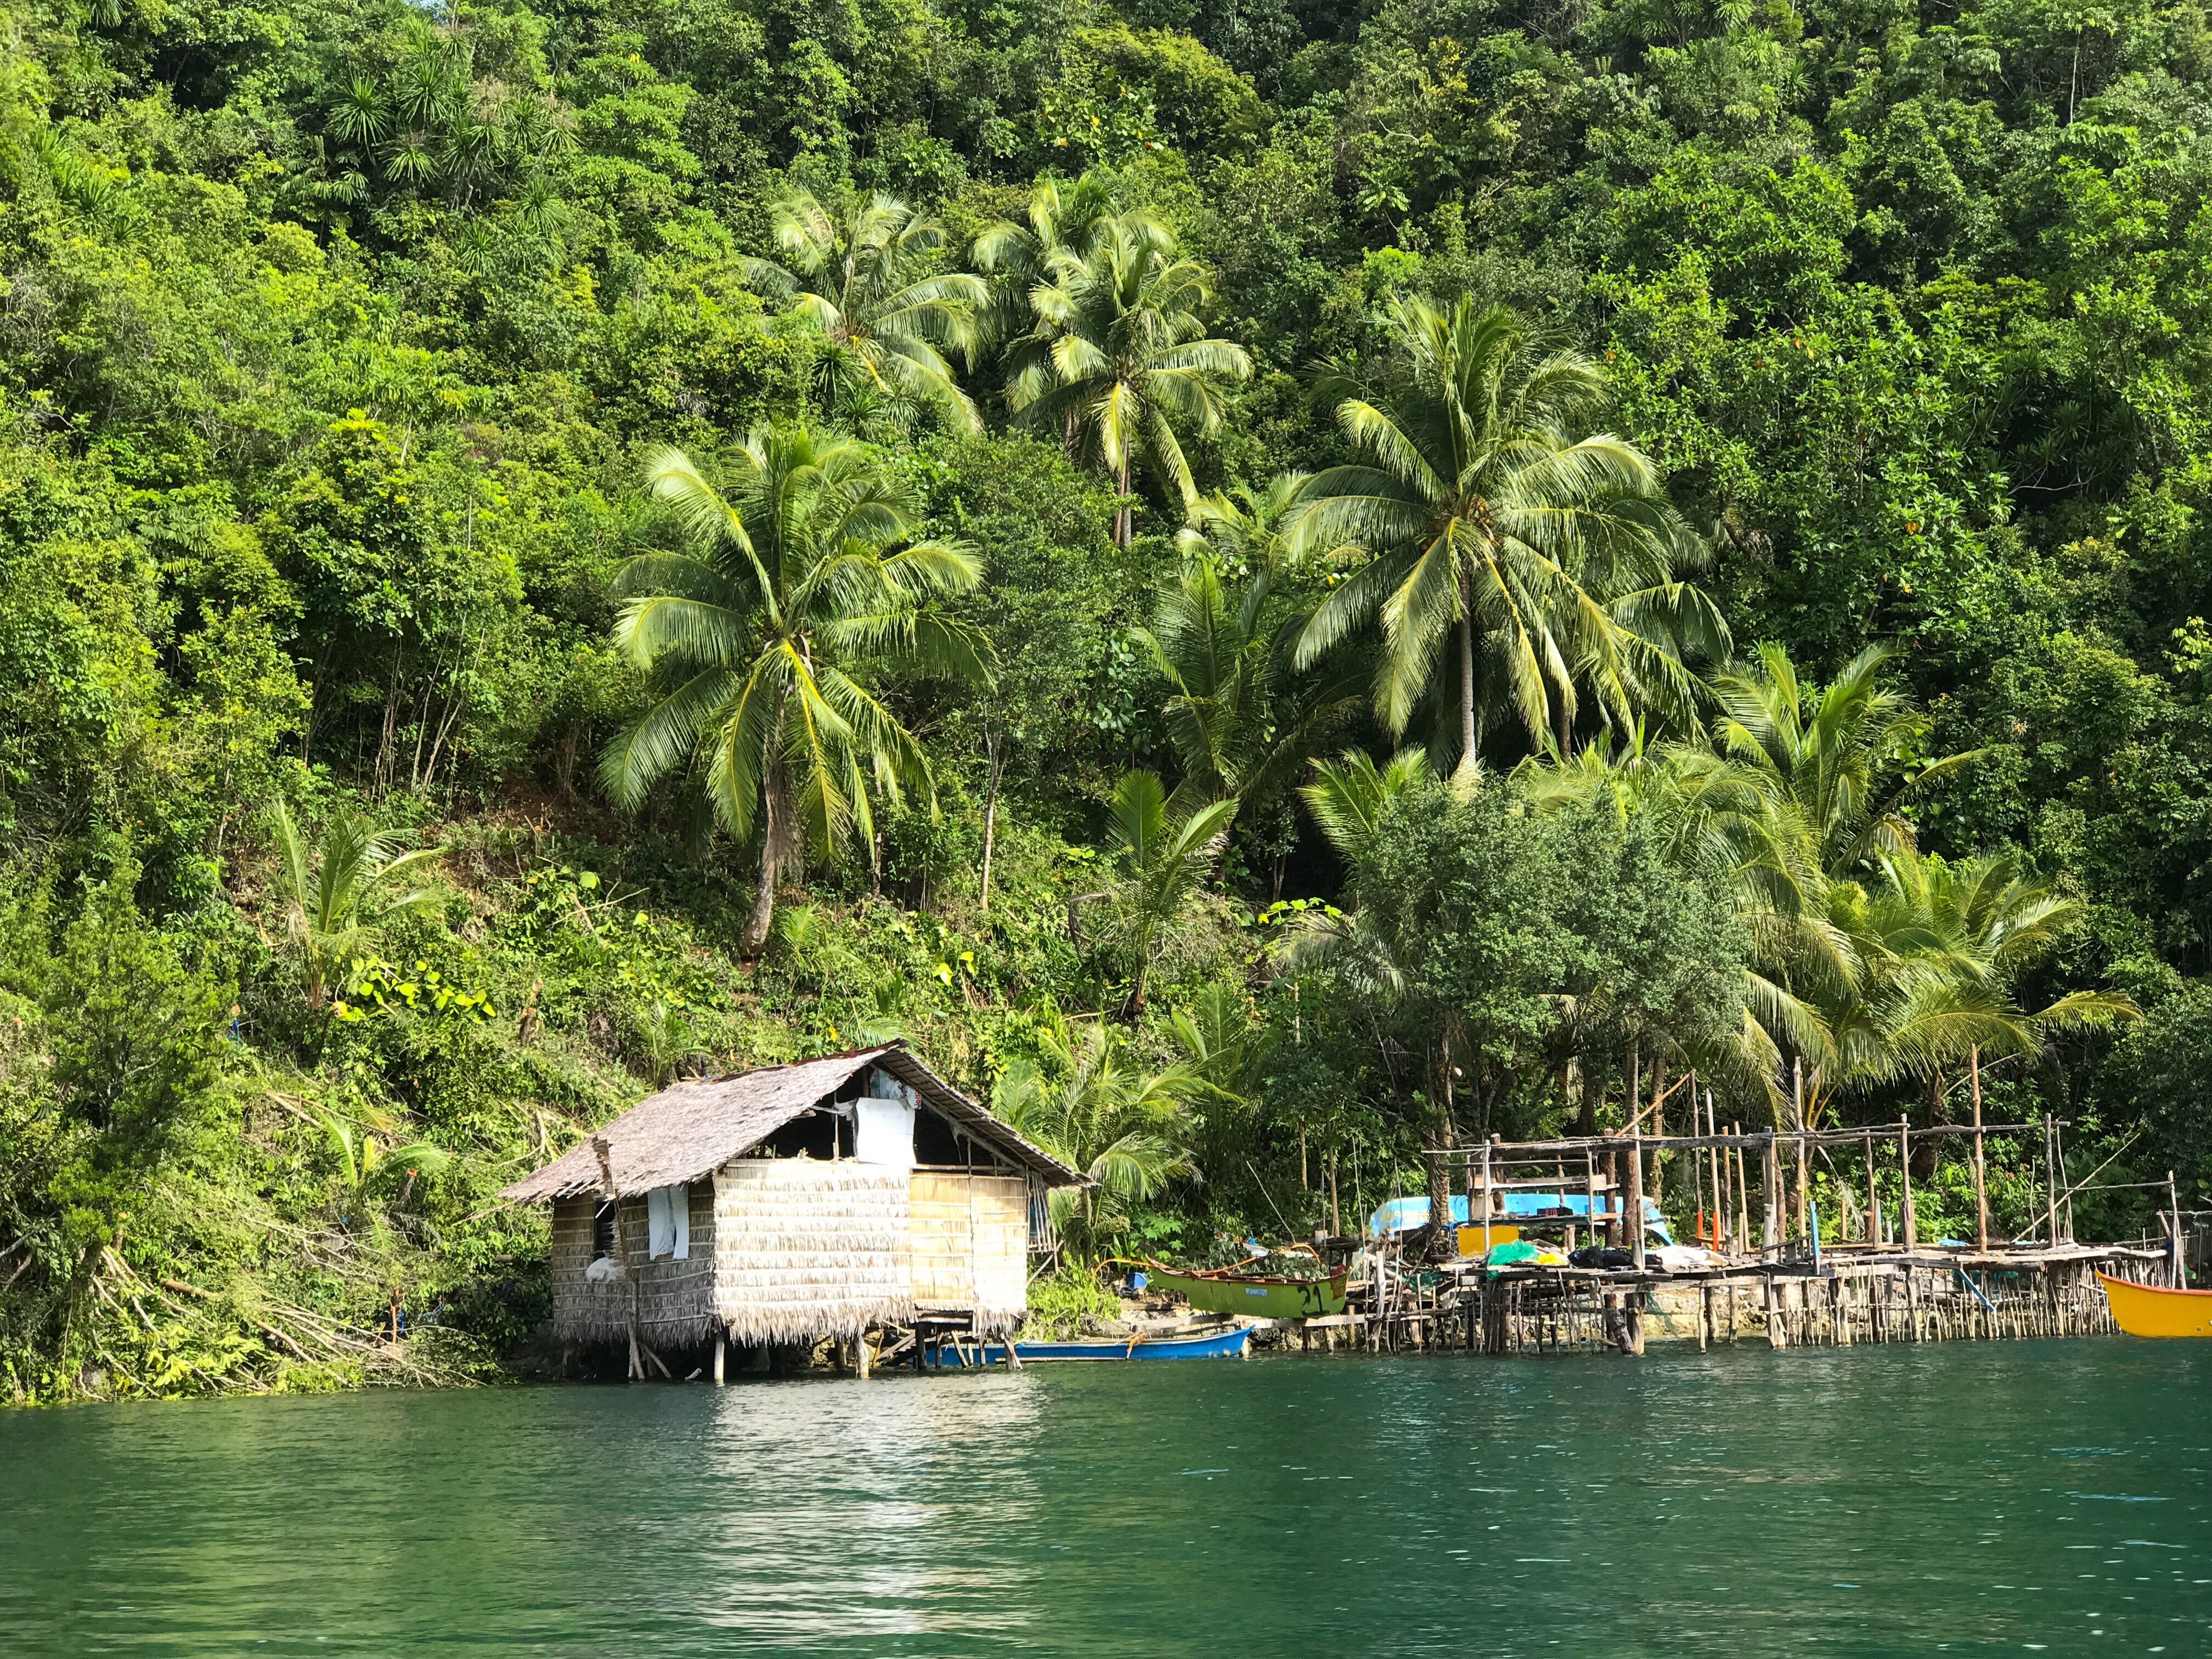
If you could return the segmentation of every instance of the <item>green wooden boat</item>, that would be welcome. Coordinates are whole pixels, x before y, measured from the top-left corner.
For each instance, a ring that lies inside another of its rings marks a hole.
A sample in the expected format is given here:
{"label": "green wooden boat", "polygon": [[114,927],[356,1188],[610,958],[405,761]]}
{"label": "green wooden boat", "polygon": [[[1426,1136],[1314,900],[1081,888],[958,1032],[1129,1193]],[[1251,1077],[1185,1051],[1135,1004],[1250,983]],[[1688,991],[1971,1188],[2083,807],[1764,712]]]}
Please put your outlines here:
{"label": "green wooden boat", "polygon": [[1267,1275],[1241,1275],[1228,1272],[1179,1271],[1154,1266],[1147,1269],[1147,1286],[1182,1296],[1194,1309],[1255,1318],[1289,1319],[1340,1314],[1345,1310],[1347,1268],[1340,1268],[1329,1278],[1302,1279]]}

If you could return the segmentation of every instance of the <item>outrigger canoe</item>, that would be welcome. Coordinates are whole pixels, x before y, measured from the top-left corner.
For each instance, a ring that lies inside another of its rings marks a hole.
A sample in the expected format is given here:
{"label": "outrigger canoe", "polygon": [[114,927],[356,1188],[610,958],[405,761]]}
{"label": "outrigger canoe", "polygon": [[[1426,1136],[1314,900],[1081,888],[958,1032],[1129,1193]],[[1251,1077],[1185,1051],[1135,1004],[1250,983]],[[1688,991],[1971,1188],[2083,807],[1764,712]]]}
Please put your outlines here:
{"label": "outrigger canoe", "polygon": [[[1127,1340],[1108,1339],[1060,1341],[1018,1341],[1014,1351],[1022,1363],[1067,1360],[1160,1360],[1244,1358],[1249,1349],[1249,1329],[1236,1327],[1197,1335]],[[969,1369],[1001,1365],[1006,1361],[1004,1343],[979,1343],[950,1339],[932,1350],[926,1363],[940,1369]]]}
{"label": "outrigger canoe", "polygon": [[1326,1278],[1304,1279],[1270,1275],[1241,1275],[1224,1270],[1174,1270],[1154,1266],[1147,1268],[1147,1288],[1170,1291],[1183,1297],[1193,1309],[1248,1317],[1277,1319],[1302,1318],[1341,1314],[1345,1310],[1348,1267],[1341,1267]]}
{"label": "outrigger canoe", "polygon": [[2098,1273],[2097,1276],[2105,1291],[2116,1322],[2129,1335],[2148,1338],[2212,1338],[2212,1290],[2192,1290],[2143,1285]]}

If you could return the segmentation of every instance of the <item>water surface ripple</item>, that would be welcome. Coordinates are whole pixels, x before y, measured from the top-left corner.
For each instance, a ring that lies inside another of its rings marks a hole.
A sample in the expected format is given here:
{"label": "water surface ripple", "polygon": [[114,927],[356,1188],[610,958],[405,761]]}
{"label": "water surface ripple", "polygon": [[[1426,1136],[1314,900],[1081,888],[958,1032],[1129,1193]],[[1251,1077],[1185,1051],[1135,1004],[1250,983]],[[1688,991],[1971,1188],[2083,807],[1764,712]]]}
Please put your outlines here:
{"label": "water surface ripple", "polygon": [[1241,1655],[1871,1655],[1996,1650],[2064,1654],[2212,1654],[2212,1345],[2112,1340],[1521,1360],[1438,1356],[1030,1368],[1024,1374],[645,1388],[581,1386],[0,1413],[0,1653],[14,1656],[395,1655],[635,1656]]}

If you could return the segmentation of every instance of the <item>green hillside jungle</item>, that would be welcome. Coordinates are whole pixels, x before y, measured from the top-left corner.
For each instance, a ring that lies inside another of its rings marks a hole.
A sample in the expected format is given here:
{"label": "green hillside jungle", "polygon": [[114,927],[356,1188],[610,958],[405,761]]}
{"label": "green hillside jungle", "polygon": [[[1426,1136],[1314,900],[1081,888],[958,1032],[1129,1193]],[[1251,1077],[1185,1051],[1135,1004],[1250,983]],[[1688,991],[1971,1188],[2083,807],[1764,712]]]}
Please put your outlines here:
{"label": "green hillside jungle", "polygon": [[[1215,1261],[1437,1188],[1438,1147],[1602,1127],[1693,1068],[1724,1124],[1850,1126],[1990,1121],[2059,1119],[2081,1237],[2143,1235],[2175,1170],[2185,1209],[2212,1182],[2198,1081],[2212,1055],[2212,27],[2194,3],[1790,0],[0,0],[0,1399],[295,1391],[511,1375],[549,1309],[543,1212],[500,1206],[497,1188],[669,1079],[853,1048],[893,1036],[1097,1179],[1061,1216],[1066,1249],[1035,1300],[1067,1317],[1104,1300],[1091,1265],[1120,1253]],[[2043,1225],[2042,1131],[1991,1142],[1992,1225],[2008,1237]],[[1921,1235],[1973,1236],[1962,1143],[1917,1152]],[[1824,1228],[1863,1228],[1863,1164],[1847,1151],[1813,1172]],[[1678,1227],[1694,1224],[1686,1158],[1656,1172]]]}

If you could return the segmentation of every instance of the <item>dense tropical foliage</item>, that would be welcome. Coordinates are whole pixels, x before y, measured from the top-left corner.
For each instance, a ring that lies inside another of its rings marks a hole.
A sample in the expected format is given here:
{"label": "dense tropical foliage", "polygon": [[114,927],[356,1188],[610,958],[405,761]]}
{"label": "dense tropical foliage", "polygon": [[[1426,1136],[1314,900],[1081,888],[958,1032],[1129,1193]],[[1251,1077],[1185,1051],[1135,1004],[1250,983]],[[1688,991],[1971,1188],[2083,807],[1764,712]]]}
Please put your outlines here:
{"label": "dense tropical foliage", "polygon": [[[1629,1089],[1694,1067],[1735,1121],[1881,1121],[2061,1116],[2073,1173],[2212,1183],[2200,1087],[2212,1050],[2212,588],[2202,509],[2212,453],[2212,32],[2193,8],[1480,3],[1454,0],[782,4],[246,0],[200,9],[0,1],[0,1398],[304,1388],[471,1375],[509,1356],[544,1311],[543,1218],[493,1204],[498,1186],[670,1077],[905,1037],[1100,1179],[1065,1215],[1070,1260],[1353,1224],[1379,1198],[1441,1181],[1434,1149],[1481,1134],[1620,1124]],[[1995,1143],[1996,1226],[2032,1226],[2033,1137]],[[1934,1226],[1965,1229],[1972,1188],[1932,1149],[1915,1185]],[[2143,1207],[2118,1190],[2079,1197],[2084,1234],[2142,1228]]]}

